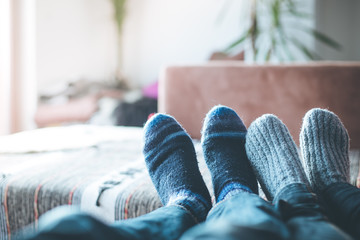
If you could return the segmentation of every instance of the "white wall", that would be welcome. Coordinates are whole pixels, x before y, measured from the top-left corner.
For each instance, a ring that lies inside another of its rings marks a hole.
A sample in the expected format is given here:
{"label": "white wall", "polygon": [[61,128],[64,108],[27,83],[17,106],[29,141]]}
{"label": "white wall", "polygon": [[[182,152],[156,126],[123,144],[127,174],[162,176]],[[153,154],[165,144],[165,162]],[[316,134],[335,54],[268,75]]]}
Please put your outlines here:
{"label": "white wall", "polygon": [[342,51],[337,51],[319,43],[316,46],[320,55],[325,59],[330,60],[360,60],[360,0],[316,0],[316,28],[320,31],[330,36],[336,40],[342,45]]}
{"label": "white wall", "polygon": [[11,80],[12,76],[11,65],[12,58],[11,57],[11,47],[12,49],[11,40],[11,5],[10,0],[0,0],[0,117],[0,135],[7,134],[10,132],[11,126],[11,121],[10,117],[11,113],[11,98],[10,94],[11,90]]}
{"label": "white wall", "polygon": [[[124,53],[123,58],[124,72],[127,77],[136,84],[144,84],[152,82],[157,78],[159,70],[161,66],[170,64],[193,63],[198,63],[206,61],[214,50],[221,50],[240,35],[245,24],[242,20],[241,14],[247,11],[246,1],[240,0],[159,0],[128,0],[128,10],[124,30]],[[222,6],[226,2],[232,5],[226,10],[226,14],[222,21],[217,21],[221,12]]]}
{"label": "white wall", "polygon": [[117,59],[117,31],[115,23],[113,20],[113,10],[110,0],[37,0],[37,62],[38,84],[40,92],[54,85],[74,80],[83,79],[94,81],[108,80],[114,77],[116,71]]}
{"label": "white wall", "polygon": [[[126,21],[124,31],[122,53],[123,72],[133,86],[143,86],[155,80],[162,65],[178,63],[197,63],[206,61],[214,50],[221,50],[228,44],[238,37],[244,25],[240,16],[246,9],[246,0],[128,0]],[[116,27],[113,21],[113,11],[109,0],[37,0],[37,68],[39,87],[40,92],[56,84],[78,79],[101,80],[112,78],[115,74],[117,61],[117,42]],[[231,3],[230,8],[226,9],[223,21],[217,21],[224,2]]]}
{"label": "white wall", "polygon": [[35,16],[36,12],[35,5],[35,0],[0,0],[0,117],[0,134],[6,134],[34,128],[35,126],[33,119],[36,108],[37,102],[36,62],[35,23]]}
{"label": "white wall", "polygon": [[13,132],[35,128],[34,117],[37,106],[37,90],[36,67],[36,8],[35,6],[36,0],[12,0],[12,42],[13,46],[12,53],[12,86],[11,97],[13,102],[11,107],[12,114],[11,123]]}

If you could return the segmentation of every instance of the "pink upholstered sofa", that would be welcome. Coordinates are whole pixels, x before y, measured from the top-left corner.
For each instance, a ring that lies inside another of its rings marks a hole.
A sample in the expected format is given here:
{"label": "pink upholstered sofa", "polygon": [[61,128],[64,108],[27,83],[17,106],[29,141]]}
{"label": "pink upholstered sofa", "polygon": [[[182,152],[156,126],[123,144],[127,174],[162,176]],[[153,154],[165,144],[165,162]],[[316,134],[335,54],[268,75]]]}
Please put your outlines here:
{"label": "pink upholstered sofa", "polygon": [[159,111],[173,115],[183,125],[193,138],[200,138],[200,132],[203,118],[210,108],[218,103],[234,108],[242,118],[247,126],[255,119],[265,113],[271,113],[277,115],[287,125],[297,143],[303,115],[310,109],[315,107],[326,108],[338,114],[347,128],[351,139],[351,148],[360,148],[360,62],[320,62],[305,64],[259,65],[250,65],[237,61],[223,61],[221,62],[212,62],[200,65],[182,66],[172,66],[165,68],[160,78],[159,91]]}

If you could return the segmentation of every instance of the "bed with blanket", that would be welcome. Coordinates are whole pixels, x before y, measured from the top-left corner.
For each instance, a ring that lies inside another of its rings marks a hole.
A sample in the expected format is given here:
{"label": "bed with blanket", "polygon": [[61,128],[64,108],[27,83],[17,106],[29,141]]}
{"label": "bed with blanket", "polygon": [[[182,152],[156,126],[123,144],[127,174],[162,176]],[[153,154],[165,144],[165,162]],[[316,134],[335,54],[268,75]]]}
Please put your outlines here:
{"label": "bed with blanket", "polygon": [[[84,125],[41,129],[17,134],[0,138],[0,196],[1,200],[0,217],[0,239],[11,239],[18,230],[26,226],[36,230],[39,217],[47,211],[61,205],[77,205],[82,209],[108,222],[136,217],[158,208],[162,205],[147,173],[142,153],[142,128],[130,127],[104,127]],[[210,177],[202,157],[199,142],[195,141],[196,149],[198,153],[202,172],[211,188]]]}

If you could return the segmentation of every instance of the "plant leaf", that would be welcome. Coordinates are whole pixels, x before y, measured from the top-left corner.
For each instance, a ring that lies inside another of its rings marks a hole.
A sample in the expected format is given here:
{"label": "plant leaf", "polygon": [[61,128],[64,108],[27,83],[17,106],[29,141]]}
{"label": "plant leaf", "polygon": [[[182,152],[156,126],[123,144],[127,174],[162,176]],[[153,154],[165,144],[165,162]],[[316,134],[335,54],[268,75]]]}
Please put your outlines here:
{"label": "plant leaf", "polygon": [[337,42],[333,39],[321,32],[315,29],[309,28],[302,26],[294,26],[294,28],[295,28],[311,35],[317,40],[337,50],[341,50],[342,46]]}
{"label": "plant leaf", "polygon": [[265,56],[265,62],[269,62],[270,59],[272,54],[272,48],[269,48]]}
{"label": "plant leaf", "polygon": [[301,18],[310,18],[313,16],[310,14],[305,12],[301,12],[294,10],[290,10],[283,12],[293,16]]}
{"label": "plant leaf", "polygon": [[227,52],[231,50],[235,47],[237,46],[246,40],[250,35],[250,30],[247,30],[240,38],[228,46],[224,51]]}
{"label": "plant leaf", "polygon": [[113,5],[115,10],[115,17],[117,25],[119,32],[121,32],[125,16],[125,8],[126,0],[112,0]]}
{"label": "plant leaf", "polygon": [[278,30],[279,35],[281,43],[281,45],[280,45],[284,51],[286,55],[286,56],[290,61],[294,61],[295,60],[288,46],[287,37],[287,36],[283,28],[281,26]]}
{"label": "plant leaf", "polygon": [[308,31],[318,40],[331,47],[337,50],[341,50],[342,46],[337,42],[331,38],[320,32],[315,29],[309,29]]}
{"label": "plant leaf", "polygon": [[310,59],[312,60],[321,59],[318,55],[309,49],[303,44],[295,38],[291,38],[292,43],[300,50],[302,51],[302,53]]}
{"label": "plant leaf", "polygon": [[219,23],[223,22],[224,19],[227,13],[231,6],[230,6],[227,1],[223,2],[222,6],[215,21],[215,23],[219,24]]}

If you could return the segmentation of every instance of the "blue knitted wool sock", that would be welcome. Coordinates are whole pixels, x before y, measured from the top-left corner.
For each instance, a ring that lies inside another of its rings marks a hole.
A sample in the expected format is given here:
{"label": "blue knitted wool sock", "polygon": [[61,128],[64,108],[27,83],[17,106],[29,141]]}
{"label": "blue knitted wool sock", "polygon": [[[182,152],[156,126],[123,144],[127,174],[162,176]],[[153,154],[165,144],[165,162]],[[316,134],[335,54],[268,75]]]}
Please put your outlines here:
{"label": "blue knitted wool sock", "polygon": [[266,114],[254,121],[250,126],[248,130],[245,147],[246,147],[246,151],[257,178],[268,200],[272,200],[282,188],[293,183],[302,183],[309,187],[309,184],[303,168],[294,142],[286,126],[275,116],[270,114]]}
{"label": "blue knitted wool sock", "polygon": [[177,205],[186,209],[199,221],[204,221],[211,206],[211,199],[207,188],[203,180],[198,167],[195,150],[191,139],[188,135],[175,119],[167,115],[161,114],[156,114],[144,125],[144,149],[143,151],[148,171],[163,204],[166,205]]}
{"label": "blue knitted wool sock", "polygon": [[349,136],[344,126],[339,118],[333,113],[329,111],[321,109],[313,109],[305,114],[300,135],[300,145],[304,161],[304,168],[313,189],[318,192],[330,184],[340,182],[349,182],[350,177],[349,168]]}
{"label": "blue knitted wool sock", "polygon": [[234,195],[242,191],[257,193],[258,191],[256,179],[250,165],[244,148],[246,132],[246,128],[237,114],[230,108],[222,106],[215,106],[207,115],[204,122],[201,141],[205,160],[211,173],[215,196],[217,202]]}

